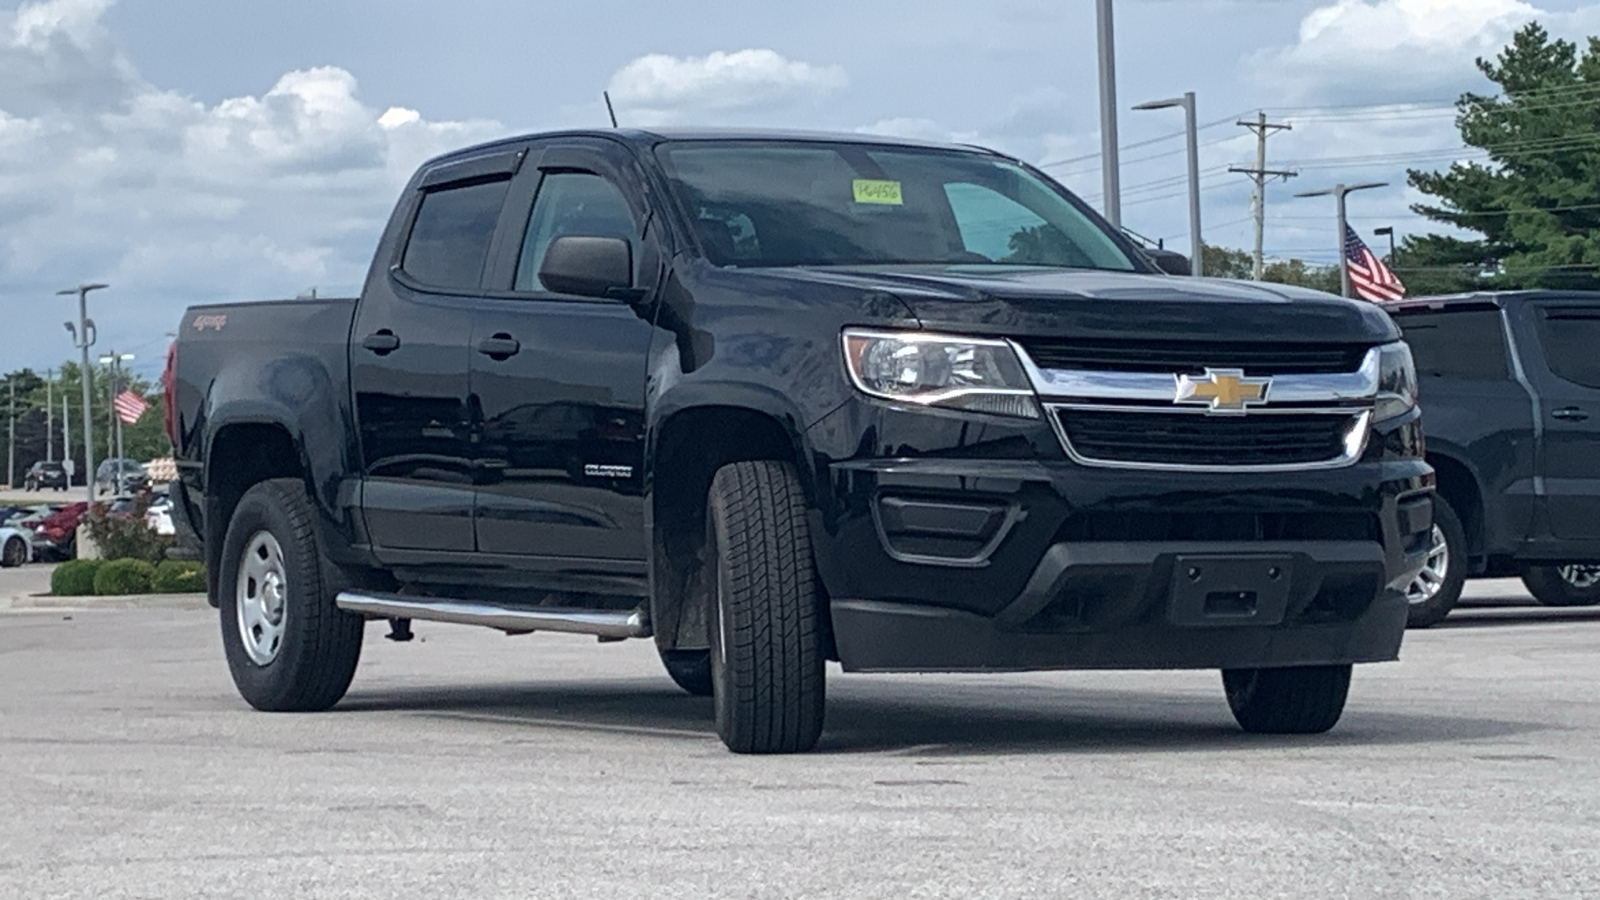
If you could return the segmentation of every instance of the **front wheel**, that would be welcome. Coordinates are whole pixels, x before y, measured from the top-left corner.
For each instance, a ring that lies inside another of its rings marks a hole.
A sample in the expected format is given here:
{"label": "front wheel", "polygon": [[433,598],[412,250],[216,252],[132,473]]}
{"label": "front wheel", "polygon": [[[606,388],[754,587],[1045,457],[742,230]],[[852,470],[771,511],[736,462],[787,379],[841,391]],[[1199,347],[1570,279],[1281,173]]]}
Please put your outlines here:
{"label": "front wheel", "polygon": [[1332,728],[1339,720],[1346,702],[1353,666],[1347,665],[1224,670],[1222,674],[1228,703],[1238,724],[1247,732],[1263,734],[1320,734]]}
{"label": "front wheel", "polygon": [[708,495],[707,558],[713,566],[710,664],[717,732],[729,750],[740,753],[792,753],[810,750],[820,737],[825,712],[824,625],[817,589],[803,493],[792,465],[770,461],[751,461],[728,464],[717,472]]}
{"label": "front wheel", "polygon": [[1464,586],[1468,558],[1464,530],[1453,508],[1440,496],[1434,499],[1434,524],[1424,566],[1406,589],[1408,604],[1408,627],[1415,628],[1431,627],[1445,619],[1457,604]]}
{"label": "front wheel", "polygon": [[28,548],[26,543],[21,537],[13,536],[6,541],[3,550],[0,550],[0,567],[20,567],[28,561]]}
{"label": "front wheel", "polygon": [[1522,581],[1531,594],[1543,605],[1554,607],[1574,607],[1600,604],[1600,565],[1569,564],[1556,566],[1531,566],[1522,573]]}
{"label": "front wheel", "polygon": [[314,711],[329,708],[341,699],[351,681],[359,659],[364,627],[364,618],[335,607],[336,583],[319,553],[313,529],[314,514],[302,483],[291,478],[260,482],[244,494],[232,516],[224,542],[218,584],[221,625],[225,654],[236,687],[248,704],[263,711]]}

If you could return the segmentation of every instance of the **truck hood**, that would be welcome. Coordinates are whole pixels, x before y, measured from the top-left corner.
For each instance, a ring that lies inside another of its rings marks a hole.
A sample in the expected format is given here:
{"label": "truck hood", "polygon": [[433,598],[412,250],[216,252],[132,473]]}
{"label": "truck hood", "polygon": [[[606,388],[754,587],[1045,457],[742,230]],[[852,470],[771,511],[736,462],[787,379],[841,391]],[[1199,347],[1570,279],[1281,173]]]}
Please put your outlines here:
{"label": "truck hood", "polygon": [[896,295],[911,309],[923,328],[1005,336],[1064,337],[1133,340],[1189,340],[1258,342],[1370,344],[1399,339],[1399,332],[1386,313],[1375,304],[1347,300],[1312,290],[1277,284],[1107,271],[959,265],[933,266],[838,267],[767,270],[768,275]]}

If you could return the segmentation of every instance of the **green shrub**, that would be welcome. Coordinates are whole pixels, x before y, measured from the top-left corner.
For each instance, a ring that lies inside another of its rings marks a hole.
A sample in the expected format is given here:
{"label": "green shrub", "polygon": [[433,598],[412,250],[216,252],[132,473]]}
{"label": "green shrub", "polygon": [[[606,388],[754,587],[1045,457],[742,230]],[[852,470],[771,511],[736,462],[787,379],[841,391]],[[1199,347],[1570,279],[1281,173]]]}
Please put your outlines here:
{"label": "green shrub", "polygon": [[164,560],[156,566],[151,590],[156,593],[203,593],[206,589],[206,576],[203,564],[197,561]]}
{"label": "green shrub", "polygon": [[175,538],[158,534],[145,523],[144,516],[150,502],[150,496],[146,494],[137,497],[132,508],[125,513],[111,514],[105,504],[98,503],[91,507],[83,520],[90,537],[99,549],[101,557],[107,560],[134,559],[147,561],[153,565],[162,561],[168,548],[175,546]]}
{"label": "green shrub", "polygon": [[119,559],[105,562],[94,575],[94,593],[100,596],[113,596],[150,593],[156,569],[151,563],[137,559]]}
{"label": "green shrub", "polygon": [[89,596],[95,594],[95,577],[103,561],[96,559],[80,559],[63,562],[53,571],[51,577],[51,594],[57,596]]}

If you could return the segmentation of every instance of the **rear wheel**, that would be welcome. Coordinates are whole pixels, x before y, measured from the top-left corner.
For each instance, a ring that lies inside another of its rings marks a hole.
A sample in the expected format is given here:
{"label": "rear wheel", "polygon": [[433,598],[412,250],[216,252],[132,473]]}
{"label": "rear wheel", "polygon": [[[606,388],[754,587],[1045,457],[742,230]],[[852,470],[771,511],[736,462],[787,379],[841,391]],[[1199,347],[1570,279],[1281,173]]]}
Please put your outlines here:
{"label": "rear wheel", "polygon": [[1465,581],[1467,558],[1465,532],[1454,510],[1442,497],[1434,497],[1434,523],[1427,557],[1422,569],[1406,589],[1408,604],[1408,627],[1423,628],[1433,626],[1446,618],[1458,602]]}
{"label": "rear wheel", "polygon": [[233,513],[224,542],[218,582],[224,651],[237,689],[250,706],[266,711],[315,711],[331,707],[345,694],[359,660],[364,627],[363,617],[340,610],[333,604],[338,587],[335,571],[321,559],[313,531],[313,512],[302,483],[291,478],[261,482],[246,492]]}
{"label": "rear wheel", "polygon": [[18,567],[24,565],[28,560],[28,548],[26,542],[20,537],[13,536],[6,541],[3,550],[0,550],[0,566],[7,567]]}
{"label": "rear wheel", "polygon": [[1347,697],[1352,671],[1352,665],[1223,670],[1223,680],[1228,703],[1239,725],[1247,732],[1265,734],[1319,734],[1331,729],[1340,719]]}
{"label": "rear wheel", "polygon": [[732,463],[718,470],[709,493],[707,523],[708,558],[715,567],[712,591],[710,667],[718,734],[730,750],[741,753],[790,753],[811,750],[820,736],[825,711],[824,626],[817,593],[803,493],[792,466],[769,460]]}
{"label": "rear wheel", "polygon": [[1600,566],[1584,564],[1569,564],[1557,566],[1532,566],[1523,572],[1522,581],[1532,595],[1543,605],[1554,607],[1592,606],[1600,603]]}
{"label": "rear wheel", "polygon": [[698,697],[711,696],[713,692],[711,668],[711,652],[707,650],[663,650],[660,655],[665,669],[674,682],[687,693]]}

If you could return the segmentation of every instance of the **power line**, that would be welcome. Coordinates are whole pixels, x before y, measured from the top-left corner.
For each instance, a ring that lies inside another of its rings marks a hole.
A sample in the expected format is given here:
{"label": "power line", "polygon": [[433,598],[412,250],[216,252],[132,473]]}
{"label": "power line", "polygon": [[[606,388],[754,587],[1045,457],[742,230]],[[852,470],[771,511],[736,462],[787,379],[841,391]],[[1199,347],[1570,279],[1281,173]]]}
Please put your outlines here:
{"label": "power line", "polygon": [[[1136,142],[1119,146],[1119,151],[1136,149],[1174,139],[1186,137],[1188,131],[1179,131]],[[1075,157],[1038,163],[1038,168],[1052,168],[1100,158],[1101,154],[1097,152]],[[1243,113],[1236,113],[1217,120],[1195,126],[1197,131],[1205,130],[1225,124]]]}

